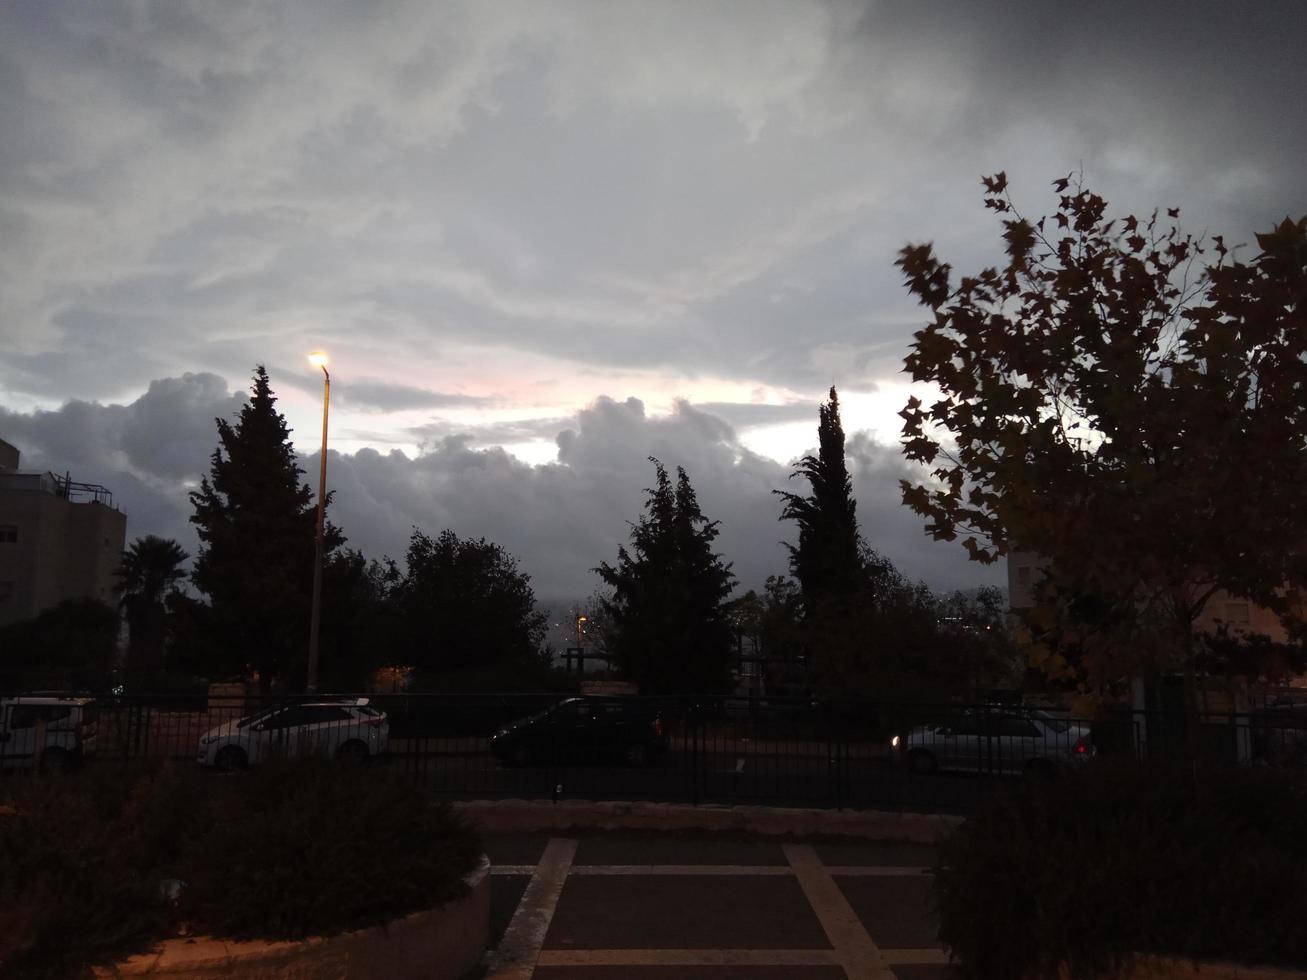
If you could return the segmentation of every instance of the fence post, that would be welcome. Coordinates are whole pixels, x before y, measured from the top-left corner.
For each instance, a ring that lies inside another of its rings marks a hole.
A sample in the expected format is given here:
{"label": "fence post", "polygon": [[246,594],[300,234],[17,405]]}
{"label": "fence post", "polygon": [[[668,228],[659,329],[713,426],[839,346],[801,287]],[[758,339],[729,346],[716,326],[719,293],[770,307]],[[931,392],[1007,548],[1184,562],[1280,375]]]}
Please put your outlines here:
{"label": "fence post", "polygon": [[692,705],[689,714],[691,734],[691,801],[696,807],[699,803],[699,743],[700,733],[698,729],[699,717],[699,712],[696,706]]}

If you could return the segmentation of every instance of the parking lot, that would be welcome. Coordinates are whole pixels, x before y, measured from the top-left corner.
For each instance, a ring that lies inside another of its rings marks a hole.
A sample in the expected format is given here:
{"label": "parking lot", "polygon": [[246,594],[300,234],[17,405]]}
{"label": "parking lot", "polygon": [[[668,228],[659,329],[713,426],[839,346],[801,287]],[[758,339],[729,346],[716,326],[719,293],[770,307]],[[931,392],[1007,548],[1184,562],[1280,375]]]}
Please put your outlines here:
{"label": "parking lot", "polygon": [[934,851],[930,845],[826,839],[781,839],[737,834],[585,832],[573,835],[510,834],[489,836],[486,845],[492,861],[492,947],[485,976],[499,980],[596,980],[674,978],[681,980],[836,980],[942,980],[958,976],[939,944],[929,897]]}

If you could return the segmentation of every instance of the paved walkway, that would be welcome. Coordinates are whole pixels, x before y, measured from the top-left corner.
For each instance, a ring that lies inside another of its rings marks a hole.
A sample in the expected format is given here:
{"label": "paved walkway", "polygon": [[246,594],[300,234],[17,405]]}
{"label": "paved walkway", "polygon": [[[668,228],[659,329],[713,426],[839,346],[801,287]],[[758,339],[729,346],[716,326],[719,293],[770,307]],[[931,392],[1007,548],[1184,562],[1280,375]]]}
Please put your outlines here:
{"label": "paved walkway", "polygon": [[485,842],[492,861],[492,951],[486,976],[492,980],[884,980],[950,980],[956,976],[938,942],[929,896],[933,847],[924,844],[822,841],[800,842],[736,835],[581,832],[573,835],[494,835]]}

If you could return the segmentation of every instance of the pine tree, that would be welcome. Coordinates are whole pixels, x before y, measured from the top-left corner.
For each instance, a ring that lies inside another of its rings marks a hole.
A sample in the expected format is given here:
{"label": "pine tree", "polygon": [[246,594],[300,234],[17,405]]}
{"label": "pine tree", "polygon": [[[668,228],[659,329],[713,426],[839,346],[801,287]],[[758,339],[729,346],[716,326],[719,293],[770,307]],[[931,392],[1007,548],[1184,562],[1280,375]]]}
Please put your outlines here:
{"label": "pine tree", "polygon": [[618,666],[640,685],[642,693],[719,693],[729,689],[732,631],[726,600],[735,582],[730,569],[712,549],[719,523],[704,518],[686,472],[679,467],[675,489],[662,463],[651,457],[656,469],[656,487],[647,490],[646,515],[632,525],[631,548],[619,547],[617,565],[602,564],[596,570],[613,593],[601,601],[608,632],[608,649]]}
{"label": "pine tree", "polygon": [[[223,663],[212,665],[217,672],[236,673],[253,667],[266,687],[275,679],[293,686],[302,685],[306,668],[316,512],[310,488],[303,483],[284,417],[274,409],[276,400],[263,365],[255,368],[251,397],[234,425],[217,418],[219,445],[212,454],[210,473],[190,495],[195,511],[192,517],[201,545],[191,577],[195,587],[207,596],[212,606],[211,626],[225,654]],[[329,524],[324,545],[326,555],[344,540]]]}
{"label": "pine tree", "polygon": [[804,456],[792,476],[803,476],[811,486],[807,497],[788,491],[773,491],[785,500],[779,520],[795,520],[799,529],[798,545],[788,545],[791,571],[802,588],[805,616],[809,619],[829,613],[832,606],[843,607],[863,584],[863,563],[860,557],[861,540],[856,517],[856,507],[844,452],[845,441],[836,389],[829,389],[829,402],[819,408],[819,454]]}

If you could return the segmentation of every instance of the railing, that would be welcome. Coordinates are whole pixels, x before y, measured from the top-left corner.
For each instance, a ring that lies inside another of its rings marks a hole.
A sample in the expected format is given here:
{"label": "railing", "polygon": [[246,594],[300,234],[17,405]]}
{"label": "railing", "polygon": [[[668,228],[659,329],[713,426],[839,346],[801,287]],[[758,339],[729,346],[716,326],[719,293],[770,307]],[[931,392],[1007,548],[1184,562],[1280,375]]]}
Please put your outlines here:
{"label": "railing", "polygon": [[[914,704],[721,697],[563,697],[545,694],[378,694],[290,698],[108,695],[78,706],[23,698],[0,702],[0,766],[33,771],[82,758],[95,767],[155,758],[236,770],[274,756],[317,754],[394,768],[449,798],[562,798],[887,809],[963,814],[1001,787],[1054,776],[1108,759],[1182,758],[1189,748],[1184,716],[1159,712],[1121,711],[1096,721],[1009,705]],[[1286,708],[1201,715],[1197,743],[1205,760],[1220,765],[1307,765],[1307,709]]]}

